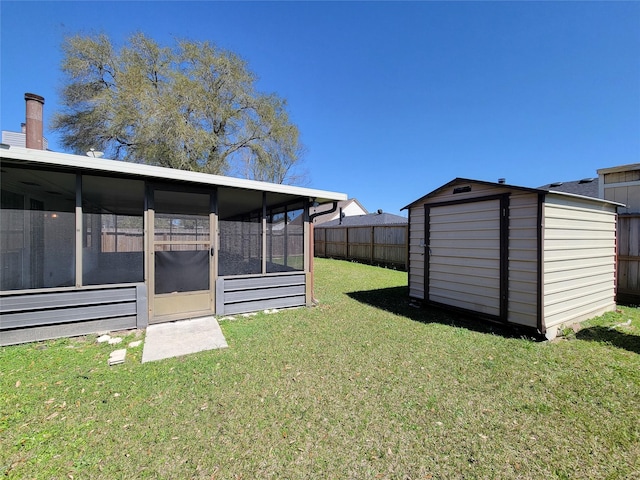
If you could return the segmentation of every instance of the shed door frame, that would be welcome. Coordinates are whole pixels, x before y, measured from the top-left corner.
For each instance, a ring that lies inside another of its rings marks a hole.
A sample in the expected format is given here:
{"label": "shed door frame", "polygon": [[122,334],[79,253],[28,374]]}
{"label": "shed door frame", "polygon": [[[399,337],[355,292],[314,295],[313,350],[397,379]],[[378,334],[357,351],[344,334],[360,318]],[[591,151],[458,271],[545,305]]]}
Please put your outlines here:
{"label": "shed door frame", "polygon": [[506,323],[508,322],[508,264],[509,230],[509,193],[506,193],[468,199],[464,199],[425,204],[425,247],[427,250],[424,256],[425,260],[424,271],[424,298],[427,303],[433,305],[475,314],[480,313],[475,311],[444,304],[430,300],[430,251],[429,247],[431,235],[430,234],[430,210],[435,207],[455,205],[495,200],[499,200],[500,204],[500,220],[499,273],[500,277],[499,282],[500,297],[499,302],[499,315],[481,314],[484,317]]}

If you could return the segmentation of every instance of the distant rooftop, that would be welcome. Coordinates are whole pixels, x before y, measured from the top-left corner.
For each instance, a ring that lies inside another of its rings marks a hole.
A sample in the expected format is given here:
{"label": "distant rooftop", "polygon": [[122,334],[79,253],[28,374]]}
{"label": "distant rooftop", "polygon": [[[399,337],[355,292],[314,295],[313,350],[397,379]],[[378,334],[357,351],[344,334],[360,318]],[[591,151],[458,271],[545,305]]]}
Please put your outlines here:
{"label": "distant rooftop", "polygon": [[586,178],[578,181],[556,182],[539,187],[541,189],[566,193],[596,198],[599,196],[599,180],[596,176],[595,178]]}
{"label": "distant rooftop", "polygon": [[402,216],[381,212],[377,212],[364,215],[347,216],[343,217],[341,223],[339,219],[338,219],[323,223],[314,228],[318,228],[342,226],[371,226],[394,225],[403,225],[408,224],[408,219]]}
{"label": "distant rooftop", "polygon": [[[8,131],[2,130],[2,143],[8,145],[25,148],[26,144],[26,135],[25,131],[19,132]],[[45,150],[48,150],[48,140],[43,136],[43,146]]]}

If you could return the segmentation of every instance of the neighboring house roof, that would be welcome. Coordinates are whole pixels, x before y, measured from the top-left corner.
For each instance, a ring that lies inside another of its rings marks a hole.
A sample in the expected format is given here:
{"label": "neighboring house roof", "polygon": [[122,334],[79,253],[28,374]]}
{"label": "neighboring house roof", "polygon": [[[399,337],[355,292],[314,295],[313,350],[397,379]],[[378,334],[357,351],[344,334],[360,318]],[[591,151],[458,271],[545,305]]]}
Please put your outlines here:
{"label": "neighboring house roof", "polygon": [[556,182],[539,187],[540,189],[573,194],[583,196],[597,198],[599,197],[599,193],[598,189],[599,183],[599,179],[597,178],[586,178],[578,181]]}
{"label": "neighboring house roof", "polygon": [[314,228],[319,228],[345,226],[371,226],[394,225],[402,225],[408,223],[408,218],[388,213],[378,212],[364,215],[348,216],[344,217],[341,221],[338,219],[326,222]]}
{"label": "neighboring house roof", "polygon": [[[15,132],[2,130],[2,143],[11,146],[25,148],[26,144],[26,132]],[[45,150],[48,150],[48,143],[47,139],[43,136],[43,146]]]}
{"label": "neighboring house roof", "polygon": [[[314,224],[319,225],[338,218],[341,212],[346,216],[369,214],[369,213],[360,203],[356,198],[346,200],[337,202],[337,208],[332,212],[333,203],[327,203],[311,209],[310,214],[315,215]],[[321,213],[323,212],[328,212],[325,214]]]}

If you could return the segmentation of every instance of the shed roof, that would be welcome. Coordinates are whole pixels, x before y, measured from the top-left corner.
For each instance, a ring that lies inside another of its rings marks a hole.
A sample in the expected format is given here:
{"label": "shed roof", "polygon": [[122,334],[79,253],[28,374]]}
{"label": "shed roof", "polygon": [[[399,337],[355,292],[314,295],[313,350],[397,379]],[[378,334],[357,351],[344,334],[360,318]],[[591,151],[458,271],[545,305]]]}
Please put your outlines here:
{"label": "shed roof", "polygon": [[583,195],[567,192],[563,192],[546,188],[535,188],[478,180],[463,178],[458,177],[427,194],[402,208],[402,210],[407,209],[419,204],[443,191],[456,185],[467,184],[476,184],[499,187],[512,190],[534,193],[562,195],[581,198],[595,202],[608,204],[612,204],[618,206],[625,206],[619,203],[597,198],[597,189],[595,197]]}
{"label": "shed roof", "polygon": [[27,164],[34,165],[69,168],[93,172],[109,174],[120,174],[129,176],[179,181],[202,185],[221,186],[248,190],[269,192],[279,194],[310,198],[321,204],[326,202],[346,200],[348,195],[341,193],[244,179],[175,169],[163,167],[141,164],[48,151],[16,147],[2,144],[0,151],[0,159],[17,160]]}
{"label": "shed roof", "polygon": [[382,212],[380,213],[377,212],[364,215],[346,216],[340,222],[340,219],[332,220],[321,224],[315,227],[316,229],[320,228],[342,226],[372,226],[395,225],[404,225],[408,223],[408,218],[397,215]]}

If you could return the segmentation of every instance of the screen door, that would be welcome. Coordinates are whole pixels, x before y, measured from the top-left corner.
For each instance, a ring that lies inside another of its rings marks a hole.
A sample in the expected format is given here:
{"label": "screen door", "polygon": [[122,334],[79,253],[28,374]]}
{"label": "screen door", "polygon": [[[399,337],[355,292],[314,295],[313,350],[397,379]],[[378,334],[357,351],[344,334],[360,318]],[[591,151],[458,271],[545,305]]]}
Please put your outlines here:
{"label": "screen door", "polygon": [[152,290],[152,310],[149,322],[155,323],[203,315],[212,314],[215,303],[214,299],[213,256],[215,250],[212,243],[212,231],[211,198],[210,194],[154,189],[153,194],[152,224],[153,228],[150,268],[153,281]]}

